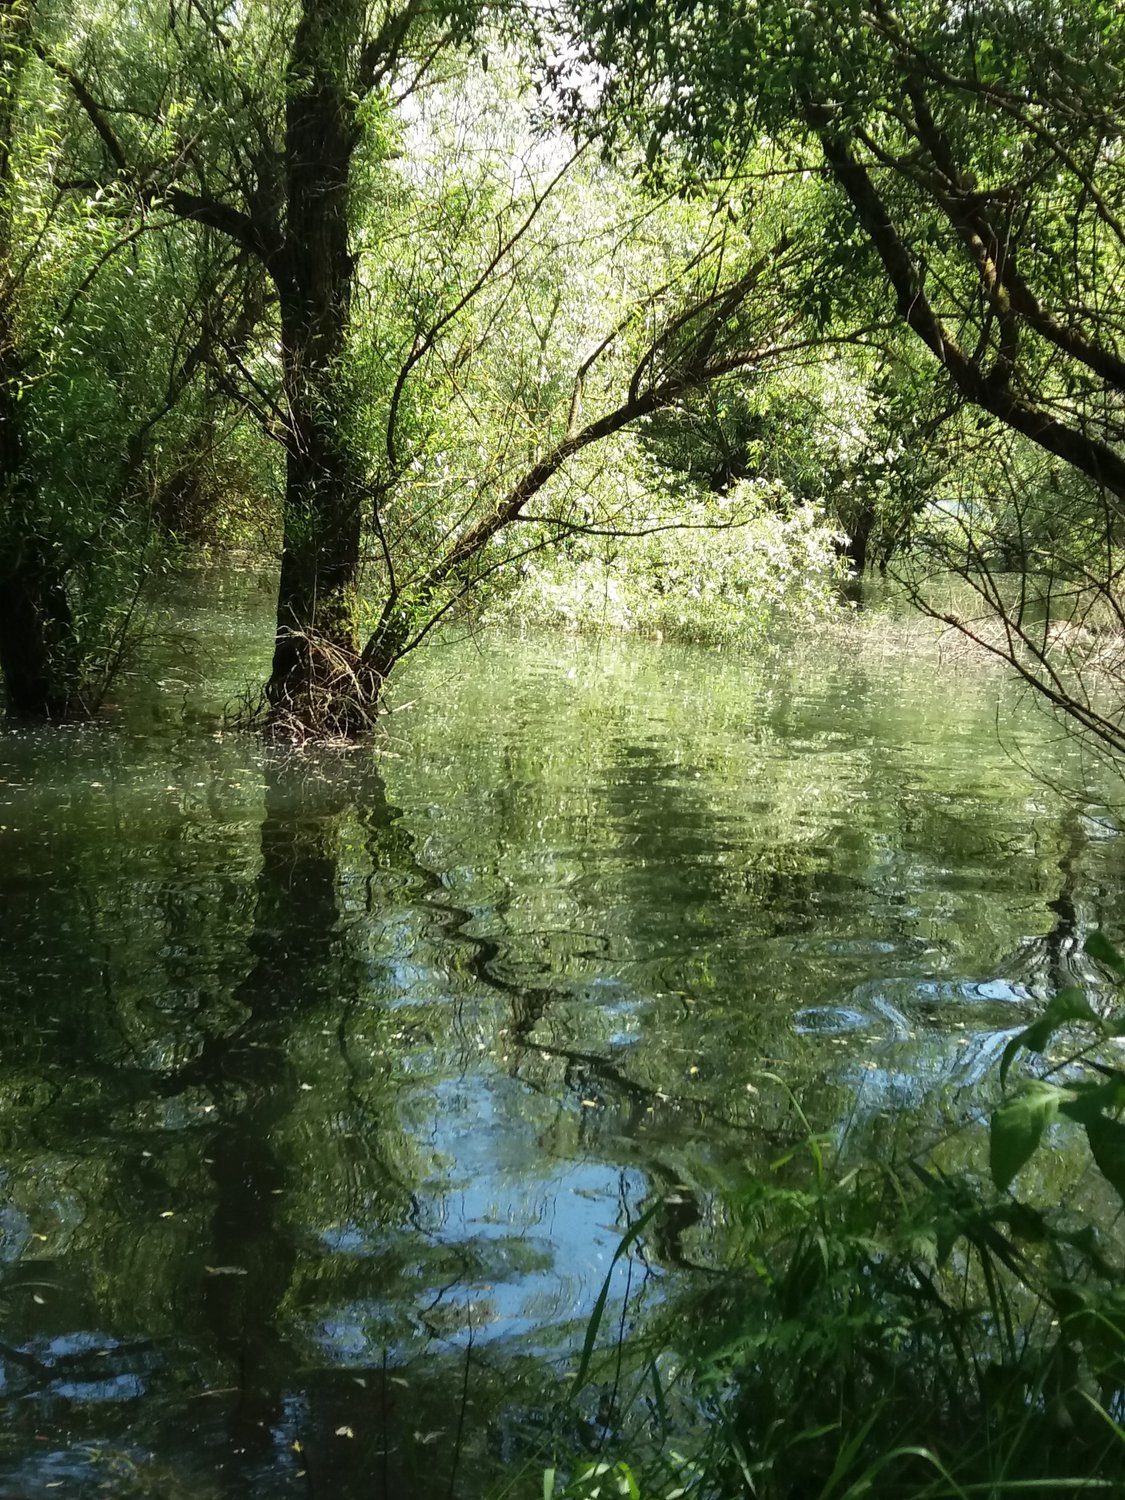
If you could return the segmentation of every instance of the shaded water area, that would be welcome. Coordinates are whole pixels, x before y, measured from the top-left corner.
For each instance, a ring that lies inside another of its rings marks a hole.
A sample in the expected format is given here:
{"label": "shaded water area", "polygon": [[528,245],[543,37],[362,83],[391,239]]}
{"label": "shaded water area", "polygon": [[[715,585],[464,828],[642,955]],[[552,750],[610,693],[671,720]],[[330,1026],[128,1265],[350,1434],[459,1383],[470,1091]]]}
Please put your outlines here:
{"label": "shaded water area", "polygon": [[1115,814],[1050,788],[1081,774],[1077,749],[1016,699],[997,674],[835,644],[832,633],[754,658],[559,637],[489,637],[436,650],[406,673],[386,737],[362,750],[288,753],[219,729],[218,705],[263,666],[269,596],[238,580],[212,581],[210,604],[168,614],[158,670],[126,685],[119,714],[101,726],[0,736],[0,1132],[0,1495],[321,1496],[480,1495],[506,1473],[514,1494],[539,1494],[550,1393],[562,1390],[622,1231],[659,1196],[639,1258],[618,1264],[612,1304],[636,1326],[684,1285],[725,1265],[728,1197],[795,1139],[789,1087],[812,1125],[858,1156],[924,1147],[966,1111],[1006,1040],[1048,992],[1083,970],[1083,928],[1120,918],[1122,851]]}

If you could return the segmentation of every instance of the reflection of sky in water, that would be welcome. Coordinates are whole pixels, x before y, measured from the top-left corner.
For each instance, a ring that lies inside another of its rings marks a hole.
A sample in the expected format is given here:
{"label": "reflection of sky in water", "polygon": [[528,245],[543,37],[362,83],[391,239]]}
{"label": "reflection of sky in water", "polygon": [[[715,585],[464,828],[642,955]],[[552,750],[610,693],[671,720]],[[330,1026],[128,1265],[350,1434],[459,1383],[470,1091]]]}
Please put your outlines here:
{"label": "reflection of sky in water", "polygon": [[[434,1114],[420,1123],[437,1169],[420,1186],[411,1222],[427,1249],[399,1279],[395,1304],[368,1299],[322,1316],[310,1331],[327,1355],[362,1362],[385,1340],[394,1345],[407,1298],[414,1337],[436,1337],[448,1342],[518,1339],[527,1352],[552,1349],[557,1341],[543,1335],[556,1324],[567,1331],[564,1344],[573,1349],[597,1300],[625,1224],[637,1216],[648,1186],[644,1172],[601,1160],[597,1139],[590,1140],[591,1160],[553,1155],[549,1135],[560,1114],[582,1115],[588,1112],[579,1100],[558,1101],[532,1096],[532,1115],[512,1102],[528,1103],[523,1084],[485,1068],[439,1084],[426,1098]],[[349,1221],[323,1232],[323,1242],[334,1255],[377,1261],[402,1230]],[[621,1264],[615,1271],[614,1290],[625,1283],[629,1269]],[[435,1286],[444,1273],[448,1284]]]}
{"label": "reflection of sky in water", "polygon": [[[305,1322],[306,1333],[333,1362],[367,1365],[384,1351],[392,1362],[416,1356],[418,1340],[452,1346],[518,1339],[523,1353],[554,1355],[577,1347],[607,1275],[622,1231],[616,1226],[620,1203],[620,1178],[606,1170],[569,1173],[566,1184],[546,1184],[541,1198],[528,1185],[512,1200],[507,1226],[490,1219],[494,1199],[492,1184],[454,1194],[454,1210],[446,1216],[445,1233],[452,1245],[473,1242],[477,1274],[467,1275],[456,1255],[447,1261],[450,1283],[436,1289],[424,1281],[414,1290],[419,1302],[412,1306],[405,1302],[411,1291],[409,1277],[398,1283],[394,1300],[365,1299],[337,1305]],[[625,1261],[613,1268],[611,1298],[623,1295],[631,1273]],[[355,1256],[365,1235],[343,1232],[332,1247]],[[522,1232],[532,1214],[541,1216],[541,1234]],[[638,1198],[644,1187],[638,1175],[633,1186]],[[395,1335],[405,1322],[410,1328],[409,1336]],[[511,1261],[531,1266],[526,1272],[512,1267]]]}
{"label": "reflection of sky in water", "polygon": [[[8,1348],[0,1357],[0,1393],[37,1402],[114,1403],[134,1400],[145,1394],[147,1370],[160,1362],[156,1353],[140,1351],[109,1336],[91,1331],[77,1331],[49,1338],[31,1339],[16,1349]],[[145,1373],[136,1369],[139,1362]]]}

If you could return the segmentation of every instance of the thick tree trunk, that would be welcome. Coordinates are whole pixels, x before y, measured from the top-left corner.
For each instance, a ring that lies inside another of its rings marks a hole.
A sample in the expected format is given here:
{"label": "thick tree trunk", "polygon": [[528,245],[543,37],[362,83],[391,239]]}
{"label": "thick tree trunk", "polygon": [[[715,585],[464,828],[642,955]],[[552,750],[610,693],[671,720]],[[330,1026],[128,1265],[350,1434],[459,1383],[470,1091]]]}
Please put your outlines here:
{"label": "thick tree trunk", "polygon": [[875,523],[875,513],[873,508],[865,508],[860,510],[849,525],[847,535],[841,549],[841,555],[847,558],[851,568],[858,579],[862,579],[867,568],[870,537]]}
{"label": "thick tree trunk", "polygon": [[365,13],[360,0],[305,0],[290,59],[285,152],[287,215],[284,244],[273,267],[281,298],[283,360],[289,420],[283,547],[273,665],[267,693],[275,715],[311,730],[352,730],[373,706],[373,681],[360,662],[358,608],[361,477],[351,444],[339,369],[347,341],[355,263],[349,247],[349,172],[358,137],[351,84]]}
{"label": "thick tree trunk", "polygon": [[[347,700],[358,694],[353,709],[362,711],[367,675],[360,670],[358,603],[360,536],[359,488],[345,444],[337,441],[324,416],[301,421],[288,446],[283,543],[274,656],[268,694],[274,709],[303,717],[319,702],[330,720],[338,711],[348,717]],[[332,727],[310,721],[307,728]]]}
{"label": "thick tree trunk", "polygon": [[15,714],[44,718],[63,718],[80,706],[72,669],[75,654],[72,617],[63,574],[49,547],[33,537],[26,537],[7,566],[0,562],[0,665],[8,707]]}
{"label": "thick tree trunk", "polygon": [[[50,542],[38,533],[34,490],[25,470],[21,364],[10,319],[10,298],[0,297],[0,669],[9,710],[22,715],[56,718],[65,715],[76,696],[70,674],[77,656],[64,570]],[[5,285],[6,245],[0,245],[0,292],[10,289]]]}

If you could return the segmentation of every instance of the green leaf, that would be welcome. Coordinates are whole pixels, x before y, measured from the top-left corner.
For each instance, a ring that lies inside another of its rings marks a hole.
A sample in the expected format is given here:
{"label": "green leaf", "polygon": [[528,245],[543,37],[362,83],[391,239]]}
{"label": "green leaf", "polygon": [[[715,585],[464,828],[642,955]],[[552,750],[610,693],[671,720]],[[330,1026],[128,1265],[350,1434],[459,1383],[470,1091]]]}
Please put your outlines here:
{"label": "green leaf", "polygon": [[1086,1133],[1095,1162],[1102,1174],[1125,1202],[1125,1123],[1104,1115],[1099,1115],[1086,1124]]}
{"label": "green leaf", "polygon": [[1068,1023],[1081,1022],[1102,1028],[1100,1019],[1089,1003],[1081,989],[1075,986],[1068,986],[1057,993],[1037,1020],[1011,1040],[1004,1049],[1000,1067],[1001,1086],[1005,1085],[1010,1066],[1021,1049],[1043,1053],[1055,1031]]}
{"label": "green leaf", "polygon": [[1084,1125],[1101,1116],[1115,1111],[1125,1105],[1125,1076],[1109,1071],[1109,1081],[1102,1083],[1094,1082],[1071,1084],[1068,1096],[1060,1105],[1060,1112]]}
{"label": "green leaf", "polygon": [[583,1387],[593,1354],[598,1333],[608,1298],[615,1267],[663,1205],[659,1198],[629,1227],[619,1242],[611,1259],[608,1271],[588,1321],[577,1374],[567,1398],[567,1404],[571,1403],[579,1390]]}
{"label": "green leaf", "polygon": [[1110,969],[1120,977],[1125,977],[1125,959],[1116,947],[1110,943],[1101,929],[1095,929],[1086,936],[1085,950],[1089,956]]}
{"label": "green leaf", "polygon": [[993,1113],[990,1124],[990,1167],[993,1179],[999,1189],[1005,1189],[1036,1149],[1046,1126],[1057,1114],[1064,1091],[1037,1081],[1030,1084],[1025,1091]]}

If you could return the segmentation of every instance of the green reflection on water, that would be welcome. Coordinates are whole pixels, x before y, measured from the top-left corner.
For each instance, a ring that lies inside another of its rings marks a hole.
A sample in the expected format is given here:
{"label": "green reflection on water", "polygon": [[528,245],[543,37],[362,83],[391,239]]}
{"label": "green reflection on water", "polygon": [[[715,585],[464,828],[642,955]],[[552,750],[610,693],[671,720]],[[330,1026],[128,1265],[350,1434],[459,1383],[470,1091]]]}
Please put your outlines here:
{"label": "green reflection on water", "polygon": [[397,693],[403,704],[377,749],[286,754],[216,730],[218,703],[256,671],[269,600],[250,584],[223,579],[209,609],[171,610],[159,675],[137,681],[120,718],[106,727],[0,737],[0,979],[7,1022],[0,1066],[3,1155],[0,1494],[81,1493],[108,1480],[119,1493],[273,1495],[311,1483],[324,1494],[474,1493],[534,1428],[542,1392],[575,1348],[625,1220],[654,1191],[669,1199],[650,1234],[635,1309],[659,1305],[679,1278],[725,1263],[729,1196],[793,1137],[780,1074],[810,1119],[861,1156],[934,1139],[1040,996],[1083,967],[1077,948],[1086,924],[1115,918],[1120,884],[1116,828],[1022,771],[997,738],[997,715],[1053,780],[1077,773],[1076,751],[1008,695],[995,673],[937,672],[931,659],[870,657],[827,636],[754,661],[649,646],[492,637],[439,650],[412,666]]}

